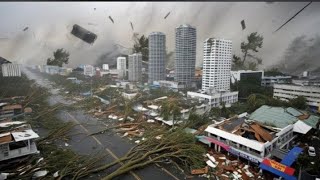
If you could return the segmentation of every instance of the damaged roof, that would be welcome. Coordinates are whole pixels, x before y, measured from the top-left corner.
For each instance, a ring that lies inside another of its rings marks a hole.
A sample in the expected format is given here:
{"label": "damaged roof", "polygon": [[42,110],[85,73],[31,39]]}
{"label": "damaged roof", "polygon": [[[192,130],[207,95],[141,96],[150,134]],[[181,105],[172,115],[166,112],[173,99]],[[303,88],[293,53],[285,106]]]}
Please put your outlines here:
{"label": "damaged roof", "polygon": [[4,58],[0,56],[0,64],[2,64],[11,63],[11,62]]}
{"label": "damaged roof", "polygon": [[11,132],[11,133],[13,137],[16,142],[20,141],[24,141],[25,140],[39,138],[39,135],[36,133],[31,129],[28,129],[26,130],[14,132]]}
{"label": "damaged roof", "polygon": [[22,109],[22,105],[16,104],[14,105],[8,105],[3,107],[2,110],[9,110],[18,109]]}
{"label": "damaged roof", "polygon": [[257,121],[266,125],[275,126],[279,128],[283,128],[298,121],[300,119],[302,120],[301,121],[314,128],[316,128],[316,125],[319,119],[319,117],[313,115],[303,116],[306,115],[302,112],[291,107],[287,108],[279,107],[273,107],[265,105],[263,105],[249,116],[249,120],[250,119]]}

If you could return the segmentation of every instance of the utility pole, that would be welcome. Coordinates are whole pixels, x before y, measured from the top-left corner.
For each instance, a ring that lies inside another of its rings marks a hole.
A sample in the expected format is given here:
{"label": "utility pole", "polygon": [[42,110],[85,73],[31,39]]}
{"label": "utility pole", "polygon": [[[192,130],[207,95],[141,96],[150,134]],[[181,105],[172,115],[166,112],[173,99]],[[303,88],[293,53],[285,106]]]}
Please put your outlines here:
{"label": "utility pole", "polygon": [[301,167],[300,165],[299,171],[298,180],[301,180]]}

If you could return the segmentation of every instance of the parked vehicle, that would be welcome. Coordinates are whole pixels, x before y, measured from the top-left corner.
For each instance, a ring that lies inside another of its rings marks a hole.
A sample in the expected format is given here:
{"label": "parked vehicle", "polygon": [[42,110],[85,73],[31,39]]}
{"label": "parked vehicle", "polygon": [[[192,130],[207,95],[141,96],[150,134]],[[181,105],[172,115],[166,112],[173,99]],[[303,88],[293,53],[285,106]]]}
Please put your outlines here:
{"label": "parked vehicle", "polygon": [[309,145],[308,152],[309,156],[316,156],[315,149],[314,147],[310,146]]}

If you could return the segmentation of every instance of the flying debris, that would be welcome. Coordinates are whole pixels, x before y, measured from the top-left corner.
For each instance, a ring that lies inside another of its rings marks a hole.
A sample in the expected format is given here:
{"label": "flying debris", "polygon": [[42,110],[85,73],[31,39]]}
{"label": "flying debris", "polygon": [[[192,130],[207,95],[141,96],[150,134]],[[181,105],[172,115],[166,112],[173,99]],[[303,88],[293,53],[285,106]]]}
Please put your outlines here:
{"label": "flying debris", "polygon": [[279,30],[294,18],[308,6],[312,3],[312,1],[310,2],[300,10],[292,17],[288,20],[275,31],[274,32],[274,33],[278,31]]}
{"label": "flying debris", "polygon": [[75,24],[72,29],[71,34],[72,34],[82,40],[90,44],[94,43],[95,39],[96,41],[97,35],[83,28],[76,24]]}
{"label": "flying debris", "polygon": [[130,22],[132,30],[134,31],[134,28],[132,22]]}
{"label": "flying debris", "polygon": [[22,30],[24,31],[28,30],[28,27],[26,27]]}
{"label": "flying debris", "polygon": [[243,19],[241,22],[242,29],[243,31],[246,27],[245,22]]}
{"label": "flying debris", "polygon": [[96,8],[93,9],[96,10]]}
{"label": "flying debris", "polygon": [[110,15],[109,18],[112,22],[114,25],[114,21]]}
{"label": "flying debris", "polygon": [[171,12],[168,12],[164,18],[165,19],[169,16]]}

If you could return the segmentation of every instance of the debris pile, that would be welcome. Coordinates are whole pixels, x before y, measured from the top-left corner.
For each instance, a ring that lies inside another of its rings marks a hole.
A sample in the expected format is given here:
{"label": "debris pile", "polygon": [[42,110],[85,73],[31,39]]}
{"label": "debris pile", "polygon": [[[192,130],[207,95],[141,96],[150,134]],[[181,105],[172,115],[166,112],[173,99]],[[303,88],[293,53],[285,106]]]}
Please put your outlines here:
{"label": "debris pile", "polygon": [[[257,171],[252,167],[236,159],[236,158],[231,156],[227,156],[221,153],[217,152],[209,151],[205,156],[205,161],[207,165],[206,167],[209,167],[209,170],[213,170],[213,174],[223,180],[234,179],[242,180],[257,179],[263,179]],[[203,169],[202,170],[198,169],[200,170],[194,170],[193,169],[192,174],[208,174],[208,172]]]}

